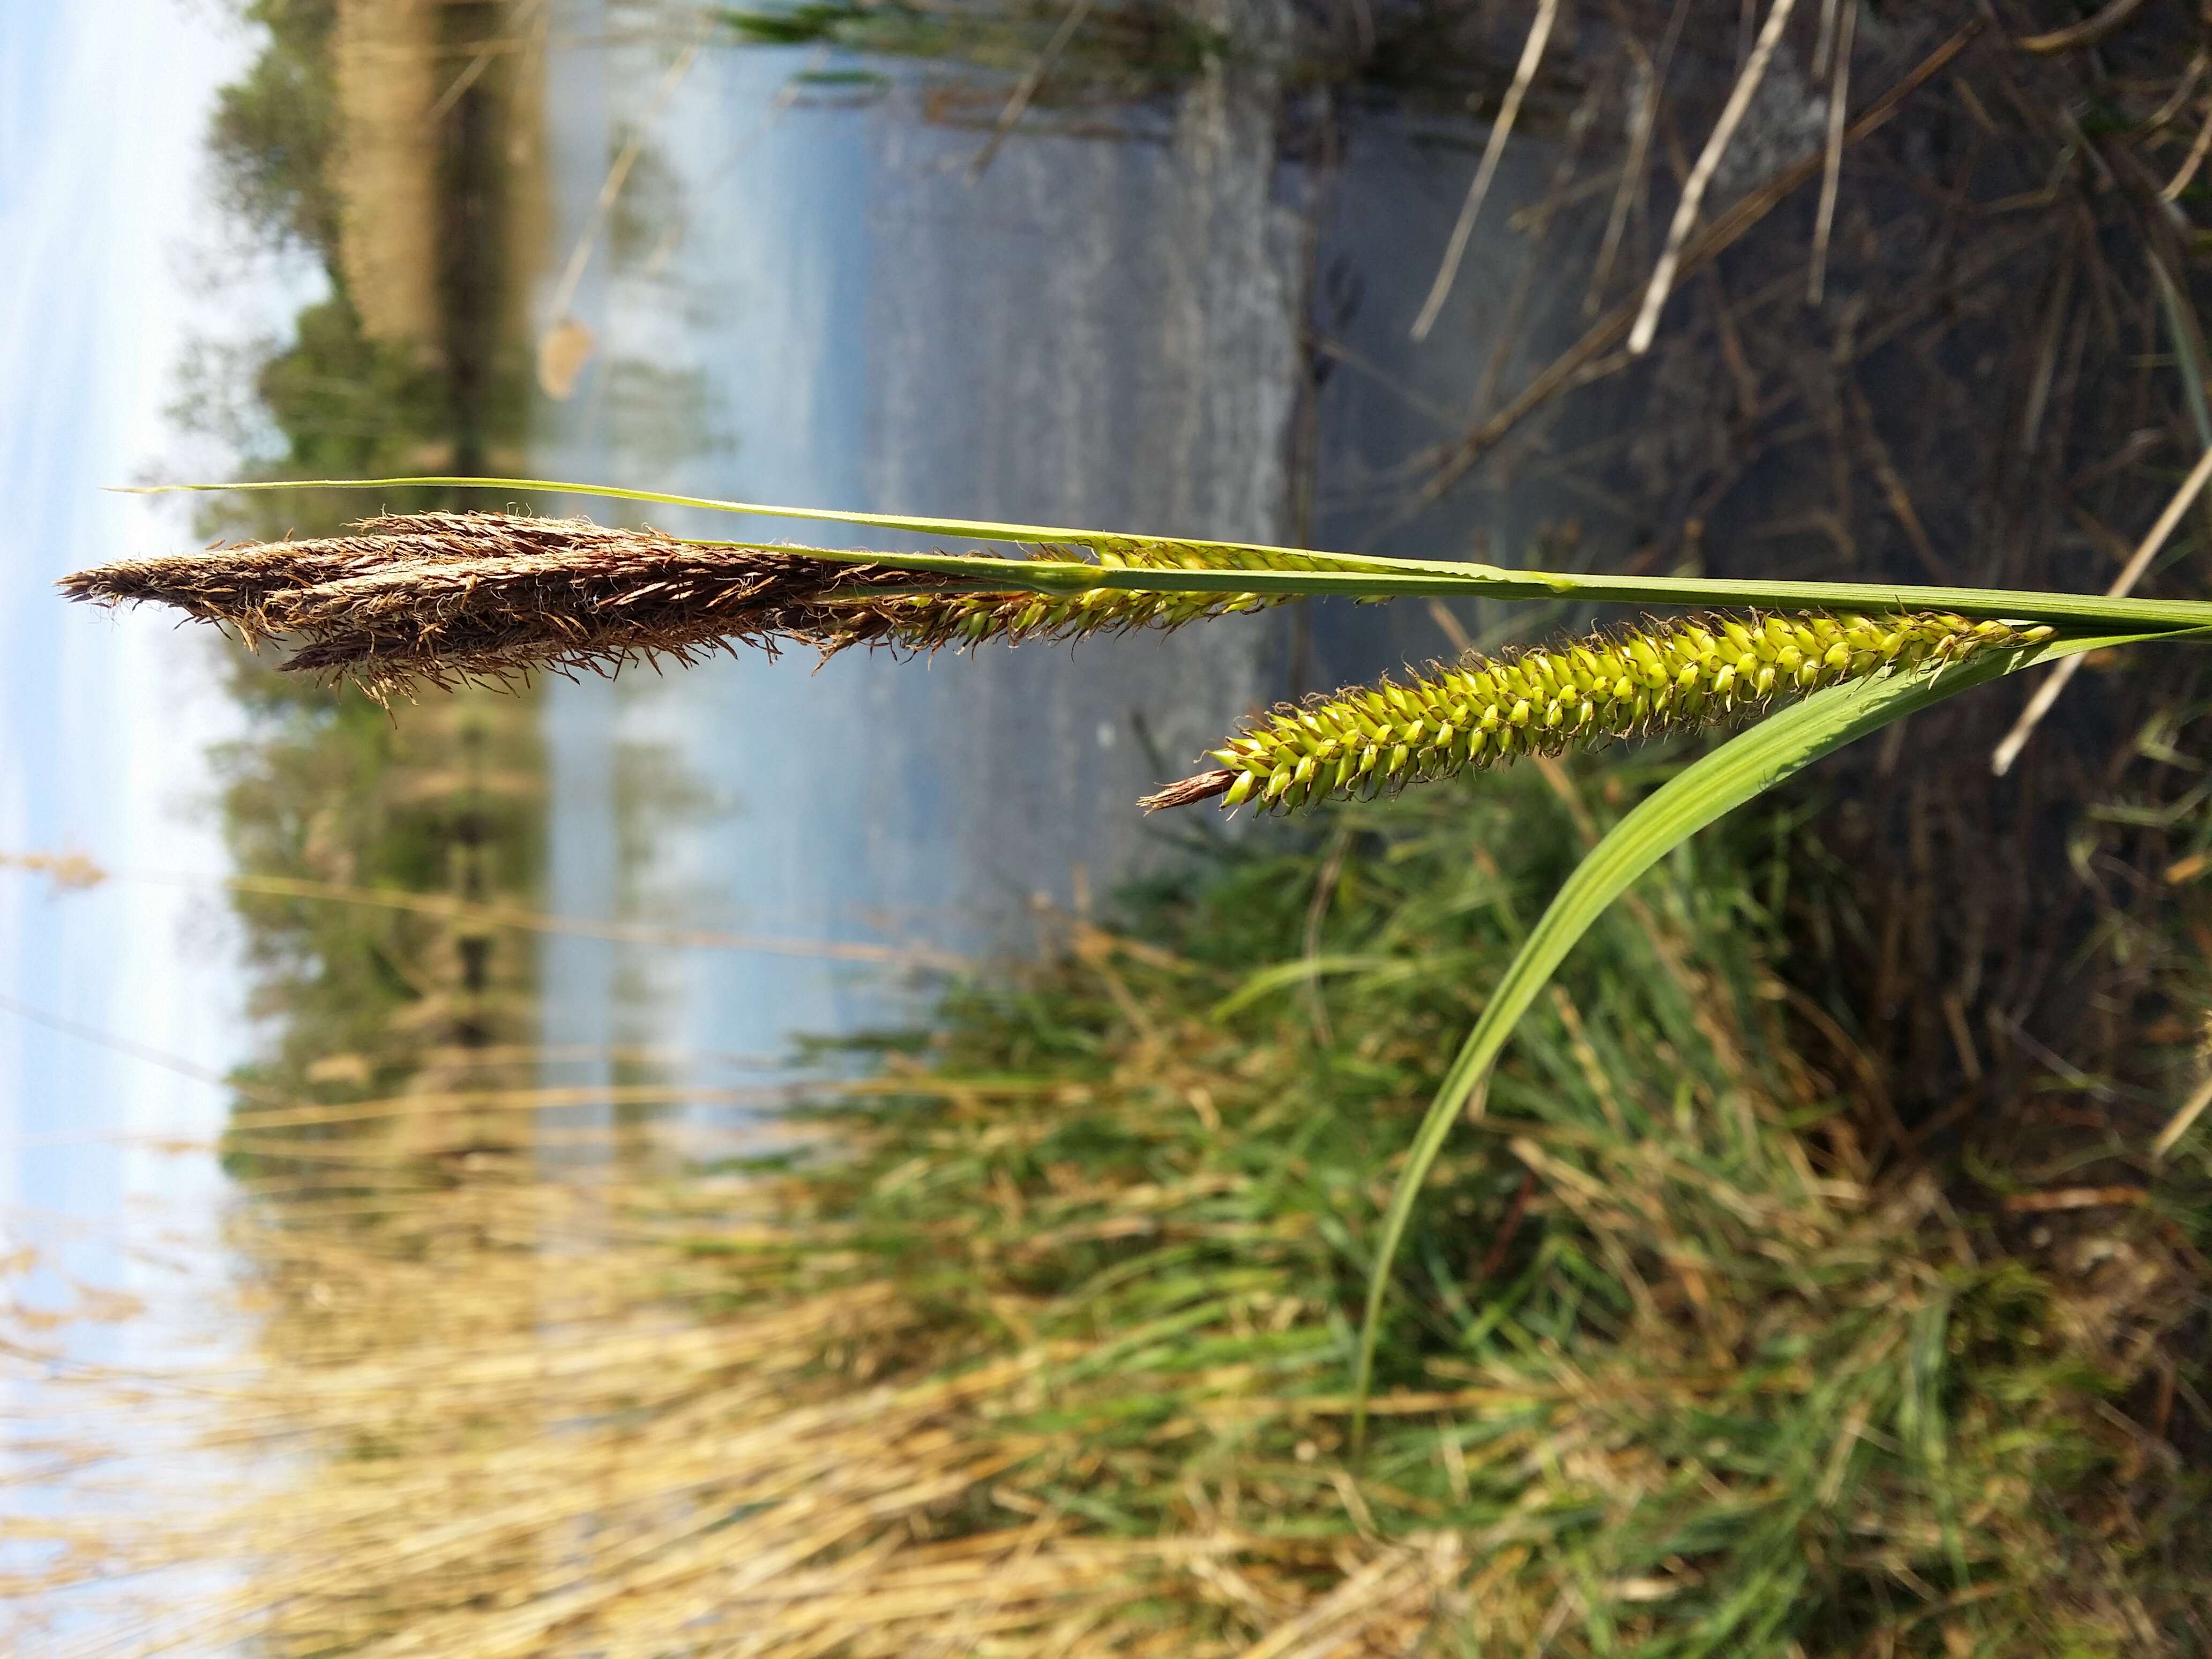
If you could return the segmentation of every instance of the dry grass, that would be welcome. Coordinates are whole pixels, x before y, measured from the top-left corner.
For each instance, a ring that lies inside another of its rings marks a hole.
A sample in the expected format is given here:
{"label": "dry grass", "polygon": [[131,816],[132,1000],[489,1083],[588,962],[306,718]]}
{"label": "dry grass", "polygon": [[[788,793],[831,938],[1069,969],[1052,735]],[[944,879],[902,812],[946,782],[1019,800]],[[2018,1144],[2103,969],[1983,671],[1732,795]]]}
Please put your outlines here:
{"label": "dry grass", "polygon": [[[1528,280],[1438,323],[1500,338],[1465,416],[1396,465],[1370,471],[1355,503],[1389,534],[1447,495],[1492,495],[1499,514],[1549,485],[1578,517],[1554,534],[1609,568],[2098,591],[2108,585],[2212,437],[2204,326],[2206,182],[2191,161],[2211,125],[2201,21],[2189,7],[2078,8],[2027,0],[1936,0],[1905,9],[1798,4],[1766,60],[1752,30],[1784,10],[1627,0],[1551,40],[1511,143],[1547,144],[1540,194],[1512,215]],[[1826,769],[1844,805],[1818,830],[1841,878],[1800,921],[1844,936],[1835,974],[1802,989],[1868,1034],[1910,1118],[1976,1107],[1996,1114],[2064,1067],[2161,1117],[2175,1097],[2157,1075],[2179,1057],[2142,1035],[2194,1006],[2197,898],[2121,872],[2162,870],[2206,843],[2191,772],[2152,755],[2196,748],[2202,670],[2179,657],[2124,677],[2082,674],[2006,780],[1986,763],[2033,687],[1931,710],[1900,746],[1867,745]],[[2154,592],[2194,593],[2209,519],[2200,510],[2150,577]],[[1525,42],[1537,7],[1471,10],[1464,23],[1499,58]],[[1553,275],[1588,300],[1579,320],[1544,302]],[[1639,354],[1635,327],[1656,298],[1657,328]],[[1567,323],[1564,341],[1531,325]]]}
{"label": "dry grass", "polygon": [[337,260],[362,314],[364,333],[372,339],[424,350],[436,349],[441,320],[437,266],[439,126],[433,115],[453,70],[441,61],[435,0],[337,0],[331,53],[339,137],[331,161],[333,194],[343,205]]}
{"label": "dry grass", "polygon": [[[19,1524],[16,1539],[60,1537],[72,1554],[53,1574],[18,1583],[24,1612],[68,1583],[214,1563],[244,1572],[236,1588],[192,1607],[151,1606],[126,1620],[111,1597],[95,1634],[42,1636],[38,1651],[60,1656],[217,1651],[240,1643],[269,1653],[492,1656],[1229,1650],[1188,1637],[1160,1612],[1197,1583],[1223,1582],[1287,1613],[1286,1637],[1407,1634],[1455,1576],[1456,1542],[1445,1539],[1351,1549],[1355,1577],[1328,1604],[1300,1592],[1304,1575],[1334,1562],[1328,1547],[1226,1528],[1155,1540],[1102,1536],[996,1484],[1066,1441],[1027,1421],[1086,1345],[1059,1341],[870,1386],[869,1365],[927,1344],[929,1316],[884,1279],[805,1287],[787,1251],[822,1251],[817,1279],[853,1279],[850,1242],[729,1222],[759,1195],[747,1184],[570,1186],[489,1182],[432,1192],[387,1189],[369,1221],[266,1199],[231,1236],[254,1264],[263,1335],[252,1364],[176,1379],[100,1372],[62,1392],[136,1439],[187,1384],[200,1441],[251,1472],[174,1514],[104,1514],[86,1531]],[[143,1450],[103,1460],[94,1482],[115,1497]]]}
{"label": "dry grass", "polygon": [[[657,1172],[626,1131],[592,1181],[555,1182],[519,1159],[457,1171],[337,1141],[343,1182],[253,1181],[233,1233],[258,1346],[245,1363],[181,1378],[72,1373],[104,1449],[53,1443],[24,1480],[100,1486],[122,1510],[88,1530],[16,1505],[10,1538],[66,1547],[11,1586],[27,1622],[41,1593],[172,1563],[227,1563],[236,1577],[94,1632],[15,1630],[17,1650],[102,1653],[249,1644],[274,1654],[1405,1654],[2094,1655],[2212,1651],[2203,1483],[2212,1181],[2201,1127],[2149,1158],[2144,1134],[2196,1075],[2202,899],[2212,825],[2183,739],[2203,701],[2188,683],[2140,684],[2081,732],[2047,728],[2002,793],[1978,779],[1996,733],[1958,719],[1863,763],[1826,895],[1745,842],[1688,848],[1579,954],[1444,1166],[1401,1267],[1370,1454],[1346,1457],[1347,1323],[1395,1156],[1455,1036],[1575,847],[1647,775],[1616,773],[1585,799],[1561,770],[1331,818],[1317,847],[1250,857],[1204,896],[1171,895],[1130,935],[1070,926],[1064,955],[1030,980],[955,998],[939,1032],[824,1124],[817,1161]],[[2185,298],[2199,259],[2157,198],[2197,211],[2205,125],[2186,8],[2138,8],[2092,52],[2051,38],[2051,9],[1943,3],[1864,31],[1829,83],[1871,89],[1817,149],[1716,183],[1710,227],[1686,240],[1650,354],[1624,354],[1668,205],[1735,84],[1735,8],[1705,8],[1651,97],[1586,335],[1423,459],[1431,496],[1486,467],[1565,478],[1643,533],[1637,568],[1705,560],[2031,587],[2098,586],[2201,441],[2202,337]],[[240,577],[211,605],[299,604],[348,662],[421,653],[448,625],[505,671],[500,604],[425,556],[426,609],[389,609],[370,639],[301,592],[374,572]],[[244,1467],[234,1486],[174,1508],[127,1502],[179,1422]],[[1677,9],[1632,3],[1577,36],[1575,72],[1627,89]],[[589,629],[626,627],[608,587],[537,565],[501,580],[566,583]],[[1596,149],[1559,169],[1536,234],[1566,238]],[[1612,381],[1638,415],[1589,437],[1567,417]],[[11,1330],[6,1364],[49,1382],[46,1339]],[[1821,174],[1839,179],[1832,206],[1782,209]]]}
{"label": "dry grass", "polygon": [[[1066,921],[1059,957],[1033,975],[959,993],[936,1034],[777,1141],[663,1132],[617,1127],[573,1182],[522,1161],[429,1168],[368,1137],[337,1183],[298,1182],[273,1152],[234,1221],[255,1348],[243,1363],[176,1380],[88,1376],[80,1414],[157,1456],[166,1399],[243,1471],[231,1490],[106,1522],[53,1574],[88,1583],[126,1565],[226,1562],[234,1582],[39,1652],[206,1651],[228,1640],[278,1655],[1395,1655],[1411,1651],[2119,1654],[2203,1644],[2208,1596],[2195,1490],[2177,1449],[2212,1428],[2188,1326],[2206,1291],[2212,1174],[2191,1140],[2130,1190],[2052,1208],[1996,1176],[1975,1207],[1910,1168],[1885,1175],[1867,1152],[1882,1115],[1863,1054],[1794,1049],[1764,920],[1728,848],[1697,852],[1578,958],[1439,1176],[1401,1269],[1369,1454],[1348,1456],[1349,1327],[1374,1221],[1443,1048],[1601,799],[1565,803],[1533,774],[1347,811],[1312,852],[1243,854],[1198,894],[1165,896],[1128,934]],[[349,1143],[295,1124],[302,1147],[345,1156]]]}

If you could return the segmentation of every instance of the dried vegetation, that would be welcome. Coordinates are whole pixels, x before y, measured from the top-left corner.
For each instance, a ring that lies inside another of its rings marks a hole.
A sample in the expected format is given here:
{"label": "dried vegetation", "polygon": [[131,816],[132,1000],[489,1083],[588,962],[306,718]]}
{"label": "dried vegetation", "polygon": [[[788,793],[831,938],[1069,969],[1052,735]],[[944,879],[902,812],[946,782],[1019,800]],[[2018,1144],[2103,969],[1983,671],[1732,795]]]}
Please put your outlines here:
{"label": "dried vegetation", "polygon": [[[1115,933],[1076,922],[1033,980],[957,995],[939,1030],[825,1115],[810,1155],[723,1171],[630,1164],[575,1189],[514,1169],[422,1170],[324,1136],[313,1204],[272,1176],[248,1195],[233,1238],[262,1296],[252,1363],[187,1382],[87,1369],[69,1375],[141,1436],[74,1463],[57,1447],[37,1478],[129,1480],[167,1412],[254,1466],[220,1504],[12,1528],[64,1544],[18,1588],[98,1587],[126,1566],[242,1562],[192,1622],[16,1633],[19,1651],[104,1652],[252,1643],[271,1654],[1398,1654],[1416,1650],[1927,1656],[2212,1652],[2204,1529],[2212,1181],[2202,1127],[2142,1150],[2198,1078],[2211,846],[2194,655],[2066,700],[2007,779],[1988,773],[2008,710],[1962,702],[1828,778],[1845,802],[1812,841],[1784,816],[1679,854],[1574,958],[1447,1161],[1401,1262],[1370,1454],[1346,1457],[1347,1324],[1395,1158],[1456,1036],[1569,858],[1650,773],[1571,774],[1551,761],[1448,799],[1346,808],[1305,850],[1251,852]],[[1757,46],[1751,8],[1626,3],[1559,27],[1532,67],[1523,128],[1565,137],[1509,337],[1544,271],[1587,272],[1588,328],[1508,390],[1502,366],[1468,426],[1387,483],[1431,499],[1482,477],[1567,481],[1644,569],[1792,572],[2021,588],[2102,586],[2211,433],[2199,307],[2212,80],[2201,20],[2184,4],[1798,5],[1677,249],[1649,352],[1626,351],[1677,202]],[[337,556],[311,583],[250,586],[256,607],[373,577]],[[2144,583],[2200,588],[2201,523]],[[1529,9],[1489,8],[1474,20],[1517,46]],[[48,1356],[26,1341],[9,1358],[50,1383]]]}
{"label": "dried vegetation", "polygon": [[[2203,1359],[2185,1340],[2212,1206],[2201,1138],[2117,1194],[1990,1176],[1973,1199],[1882,1161],[1864,1054],[1799,1059],[1753,842],[1701,848],[1603,928],[1527,1030],[1406,1251],[1367,1455],[1347,1454],[1349,1328],[1373,1215],[1455,1031],[1574,848],[1614,810],[1553,772],[1519,769],[1468,802],[1437,793],[1346,810],[1310,852],[1237,855],[1194,888],[1155,896],[1117,933],[1061,916],[1053,959],[1028,978],[957,992],[937,1029],[775,1141],[696,1116],[545,1138],[605,1153],[571,1183],[532,1159],[431,1161],[264,1103],[240,1113],[265,1149],[225,1241],[241,1262],[254,1347],[236,1363],[159,1376],[117,1366],[44,1376],[36,1420],[104,1423],[112,1444],[46,1449],[99,1523],[18,1520],[14,1536],[67,1542],[16,1616],[58,1605],[57,1581],[103,1611],[96,1632],[15,1626],[16,1650],[100,1656],[245,1647],[278,1655],[1394,1655],[1429,1650],[1936,1655],[2179,1651],[2205,1642],[2201,1492],[2172,1449],[2208,1429]],[[125,1616],[140,1574],[216,1560],[226,1580]],[[161,1465],[189,1431],[229,1474],[179,1489]],[[2013,1218],[2080,1225],[2043,1258],[2010,1243]]]}
{"label": "dried vegetation", "polygon": [[[1503,334],[1461,428],[1375,477],[1368,500],[1338,503],[1400,524],[1455,492],[1558,487],[1578,504],[1550,541],[1607,568],[2097,591],[2114,582],[2212,434],[2204,331],[2208,46],[2203,20],[2187,5],[1923,4],[1903,9],[1808,1],[1792,9],[1761,69],[1753,9],[1637,1],[1565,10],[1532,67],[1516,143],[1544,143],[1548,170],[1535,199],[1480,209],[1530,245],[1522,278],[1482,308]],[[2000,1115],[2050,1075],[2051,1056],[2115,1091],[2092,1098],[2147,1130],[2170,1104],[2174,1033],[2185,1041],[2206,989],[2190,932],[2208,921],[2193,882],[2212,843],[2194,766],[2172,757],[2202,746],[2203,665],[2189,652],[2118,675],[2084,675],[2002,779],[1988,764],[2020,702],[1988,694],[1915,718],[1907,738],[1841,756],[1820,774],[1838,807],[1818,820],[1808,869],[1837,875],[1794,890],[1802,932],[1833,943],[1809,992],[1866,1037],[1909,1114]],[[2212,517],[2202,506],[2136,580],[2145,593],[2196,594]],[[1530,33],[1535,7],[1469,13],[1501,61]],[[1678,228],[1683,191],[1711,161],[1702,211]],[[1724,145],[1711,143],[1741,91],[1741,117]],[[1645,349],[1632,337],[1656,300],[1656,325]]]}

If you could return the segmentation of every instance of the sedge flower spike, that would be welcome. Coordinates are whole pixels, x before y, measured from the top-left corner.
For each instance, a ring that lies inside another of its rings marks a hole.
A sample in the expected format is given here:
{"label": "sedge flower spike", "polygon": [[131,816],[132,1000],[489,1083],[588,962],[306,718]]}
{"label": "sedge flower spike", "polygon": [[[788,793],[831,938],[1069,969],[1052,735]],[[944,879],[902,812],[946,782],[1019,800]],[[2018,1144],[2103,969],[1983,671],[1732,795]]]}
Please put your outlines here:
{"label": "sedge flower spike", "polygon": [[804,546],[684,541],[656,531],[491,513],[426,513],[373,518],[339,537],[215,547],[189,554],[112,563],[70,575],[61,585],[72,598],[106,603],[160,602],[236,630],[250,643],[272,638],[290,647],[286,668],[355,682],[380,698],[427,684],[514,681],[538,670],[612,669],[634,661],[686,660],[743,642],[769,651],[799,643],[830,655],[857,645],[921,652],[1177,627],[1204,618],[1261,609],[1291,597],[1231,590],[1155,591],[1072,582],[1064,591],[1039,592],[1021,583],[1040,560],[1075,578],[1102,571],[1307,570],[1321,562],[1295,553],[1102,537],[1088,550],[1039,545],[1031,561],[963,556],[951,570],[904,567],[896,555],[835,555]]}
{"label": "sedge flower spike", "polygon": [[1212,755],[1219,767],[1170,785],[1139,803],[1151,811],[1216,798],[1229,810],[1249,802],[1262,811],[1287,811],[1326,799],[1365,798],[1529,755],[1553,755],[1615,738],[1681,733],[1719,724],[1842,682],[2039,643],[2052,635],[2051,629],[1934,613],[1880,616],[1749,613],[1650,621],[1638,628],[1441,666],[1402,685],[1390,681],[1280,706],[1252,721]]}

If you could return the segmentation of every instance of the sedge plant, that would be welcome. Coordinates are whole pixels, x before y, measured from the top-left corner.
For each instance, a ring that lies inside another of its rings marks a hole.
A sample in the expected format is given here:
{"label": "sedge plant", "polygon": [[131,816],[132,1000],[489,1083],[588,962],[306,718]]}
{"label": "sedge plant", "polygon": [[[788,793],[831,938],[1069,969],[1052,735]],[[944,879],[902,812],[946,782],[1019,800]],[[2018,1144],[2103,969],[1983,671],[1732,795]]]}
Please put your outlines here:
{"label": "sedge plant", "polygon": [[[1627,813],[1574,870],[1528,934],[1458,1049],[1409,1147],[1373,1249],[1352,1395],[1365,1401],[1390,1272],[1419,1194],[1457,1121],[1480,1114],[1489,1079],[1509,1038],[1565,957],[1614,899],[1675,846],[1823,756],[1937,702],[1997,678],[2097,650],[2212,637],[2212,601],[1858,583],[1607,575],[1378,557],[1041,526],[784,507],[545,480],[434,477],[185,488],[448,487],[539,491],[882,529],[1014,546],[1021,554],[880,552],[713,540],[504,514],[428,514],[369,519],[343,538],[226,547],[81,571],[63,584],[72,597],[115,603],[152,599],[293,648],[288,667],[358,683],[373,694],[665,657],[685,662],[715,648],[806,645],[827,653],[864,644],[912,651],[1182,625],[1306,597],[1470,597],[1662,608],[1670,614],[1497,658],[1478,658],[1273,709],[1225,740],[1210,770],[1169,784],[1143,804],[1154,811],[1206,800],[1285,811],[1323,798],[1383,793],[1465,770],[1608,741],[1741,726]],[[2212,476],[2208,453],[2160,520],[2168,532]]]}

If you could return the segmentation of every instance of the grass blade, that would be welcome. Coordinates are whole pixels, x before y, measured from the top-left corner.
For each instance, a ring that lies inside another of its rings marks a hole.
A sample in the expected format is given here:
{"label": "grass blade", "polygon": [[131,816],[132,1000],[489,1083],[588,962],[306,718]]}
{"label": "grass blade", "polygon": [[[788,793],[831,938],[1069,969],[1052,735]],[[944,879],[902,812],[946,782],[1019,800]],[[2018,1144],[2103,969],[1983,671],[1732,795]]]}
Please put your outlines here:
{"label": "grass blade", "polygon": [[1390,1272],[1425,1181],[1462,1112],[1479,1111],[1490,1073],[1513,1030],[1570,951],[1616,898],[1656,861],[1696,832],[1834,750],[1975,684],[2053,659],[2156,636],[2127,635],[2062,641],[1906,675],[1846,683],[1820,692],[1745,731],[1682,770],[1624,817],[1577,867],[1530,933],[1455,1056],[1408,1150],[1375,1248],[1356,1362],[1354,1443],[1364,1438],[1365,1411]]}

